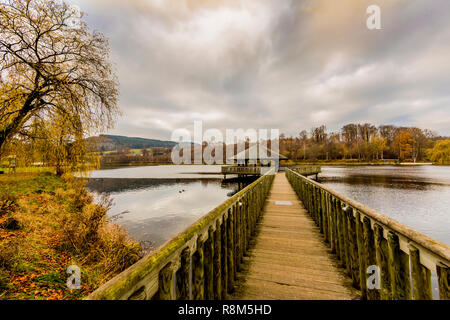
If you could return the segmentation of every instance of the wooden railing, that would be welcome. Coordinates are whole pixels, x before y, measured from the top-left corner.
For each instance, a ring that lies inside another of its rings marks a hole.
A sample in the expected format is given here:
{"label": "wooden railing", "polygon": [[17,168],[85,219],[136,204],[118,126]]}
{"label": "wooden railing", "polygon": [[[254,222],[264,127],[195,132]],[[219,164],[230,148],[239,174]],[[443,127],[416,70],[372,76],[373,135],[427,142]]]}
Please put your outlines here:
{"label": "wooden railing", "polygon": [[402,299],[429,300],[433,299],[432,284],[432,274],[436,274],[438,283],[440,300],[450,300],[449,276],[450,256],[450,247],[440,243],[386,216],[293,171],[288,168],[286,175],[301,200],[323,234],[324,238],[338,258],[342,266],[346,269],[346,273],[352,278],[354,287],[360,289],[363,297],[372,300],[398,300]]}
{"label": "wooden railing", "polygon": [[152,299],[167,300],[204,300],[218,300],[225,299],[228,293],[233,291],[237,272],[240,268],[244,253],[247,251],[250,239],[254,232],[272,183],[274,178],[274,170],[268,173],[212,211],[183,232],[92,293],[87,299],[92,300],[104,299],[111,300],[148,300]]}
{"label": "wooden railing", "polygon": [[316,175],[322,172],[320,166],[298,166],[291,169],[301,175],[305,176]]}
{"label": "wooden railing", "polygon": [[[229,174],[233,174],[252,175],[261,175],[268,170],[263,171],[265,170],[261,167],[256,167],[236,166],[225,166],[223,167],[222,168],[222,174],[226,175]],[[265,169],[269,169],[268,167],[264,168]]]}

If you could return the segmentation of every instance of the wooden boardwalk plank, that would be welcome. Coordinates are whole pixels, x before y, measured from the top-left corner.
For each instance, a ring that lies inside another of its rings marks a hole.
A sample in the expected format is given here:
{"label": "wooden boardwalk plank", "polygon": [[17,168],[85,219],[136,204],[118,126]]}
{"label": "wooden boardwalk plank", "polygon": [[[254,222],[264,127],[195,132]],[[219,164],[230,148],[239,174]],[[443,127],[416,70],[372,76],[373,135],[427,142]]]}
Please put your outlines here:
{"label": "wooden boardwalk plank", "polygon": [[[275,178],[271,191],[266,202],[263,217],[258,226],[258,233],[254,244],[248,254],[246,266],[240,275],[236,290],[231,299],[253,300],[257,299],[278,300],[347,300],[359,298],[358,292],[351,287],[350,281],[339,267],[337,261],[323,241],[323,238],[315,224],[306,211],[283,173],[279,173]],[[291,205],[282,205],[285,201],[293,203]]]}

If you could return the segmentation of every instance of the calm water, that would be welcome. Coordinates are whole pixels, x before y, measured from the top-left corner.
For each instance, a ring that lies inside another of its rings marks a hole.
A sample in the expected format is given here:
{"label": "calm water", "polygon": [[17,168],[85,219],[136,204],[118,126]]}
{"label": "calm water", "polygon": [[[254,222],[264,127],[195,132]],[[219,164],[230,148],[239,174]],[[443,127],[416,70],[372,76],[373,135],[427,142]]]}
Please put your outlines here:
{"label": "calm water", "polygon": [[[114,200],[114,205],[109,214],[113,216],[119,215],[118,223],[125,227],[134,239],[148,243],[155,247],[159,246],[189,226],[245,186],[246,184],[222,183],[219,166],[156,166],[112,169],[96,171],[89,183],[88,188],[96,194],[109,193]],[[430,166],[412,167],[397,167],[323,167],[323,172],[320,176],[320,181],[337,191],[385,214],[429,236],[446,244],[450,244],[450,167],[434,167]],[[438,297],[436,274],[432,276],[433,294]]]}
{"label": "calm water", "polygon": [[405,166],[397,167],[324,167],[323,172],[320,176],[320,182],[345,195],[382,213],[387,215],[408,226],[446,244],[450,244],[450,166],[423,166],[411,167]]}
{"label": "calm water", "polygon": [[125,227],[134,239],[152,244],[155,248],[179,233],[234,194],[247,184],[223,183],[220,173],[220,166],[160,166],[156,167],[137,167],[95,171],[87,187],[96,194],[109,193],[115,202],[109,213],[112,217],[119,215],[118,223]]}
{"label": "calm water", "polygon": [[[115,202],[109,214],[115,216],[126,211],[117,221],[126,228],[136,240],[150,242],[155,246],[159,246],[180,232],[231,196],[244,186],[236,183],[222,183],[221,166],[156,166],[152,167],[132,167],[95,171],[88,186],[95,194],[110,193]],[[445,244],[450,244],[450,166],[384,167],[323,167],[323,172],[320,176],[320,182],[349,197],[383,213]]]}

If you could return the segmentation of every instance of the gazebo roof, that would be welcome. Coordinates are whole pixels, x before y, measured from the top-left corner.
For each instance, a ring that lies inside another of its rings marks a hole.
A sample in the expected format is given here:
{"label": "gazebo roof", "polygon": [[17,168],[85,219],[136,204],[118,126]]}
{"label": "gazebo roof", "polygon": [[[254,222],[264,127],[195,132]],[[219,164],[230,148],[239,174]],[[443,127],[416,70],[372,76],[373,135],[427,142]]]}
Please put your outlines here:
{"label": "gazebo roof", "polygon": [[[259,144],[257,144],[239,153],[235,156],[228,159],[229,160],[247,160],[251,161],[270,160],[287,160],[289,159],[285,156],[280,154]],[[264,155],[261,158],[260,155]]]}

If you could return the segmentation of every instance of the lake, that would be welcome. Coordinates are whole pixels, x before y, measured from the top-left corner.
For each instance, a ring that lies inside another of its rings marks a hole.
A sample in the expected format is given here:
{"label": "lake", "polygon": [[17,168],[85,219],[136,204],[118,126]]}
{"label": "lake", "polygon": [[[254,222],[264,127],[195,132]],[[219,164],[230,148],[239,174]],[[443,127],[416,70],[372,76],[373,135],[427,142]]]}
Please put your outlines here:
{"label": "lake", "polygon": [[[150,242],[155,248],[179,233],[241,189],[247,184],[222,183],[221,166],[200,166],[172,166],[130,167],[95,171],[87,187],[96,194],[109,193],[114,200],[114,205],[110,211],[111,216],[121,215],[117,222],[126,228],[132,237],[139,241]],[[450,244],[450,166],[369,166],[367,167],[323,167],[323,173],[319,175],[320,181],[335,190],[401,222],[445,244]]]}
{"label": "lake", "polygon": [[[152,167],[130,167],[95,171],[87,187],[96,195],[107,193],[114,199],[114,204],[109,213],[110,217],[118,217],[116,221],[126,229],[133,238],[153,247],[158,247],[179,233],[250,183],[222,183],[221,166],[154,166]],[[433,238],[446,244],[450,244],[450,166],[368,166],[366,167],[323,167],[323,173],[319,175],[320,182],[345,195]],[[434,273],[432,278],[434,298],[437,298],[437,279]]]}
{"label": "lake", "polygon": [[323,172],[319,177],[320,182],[345,195],[365,205],[393,218],[402,223],[437,240],[446,244],[450,244],[450,166],[368,166],[366,167],[322,167]]}

